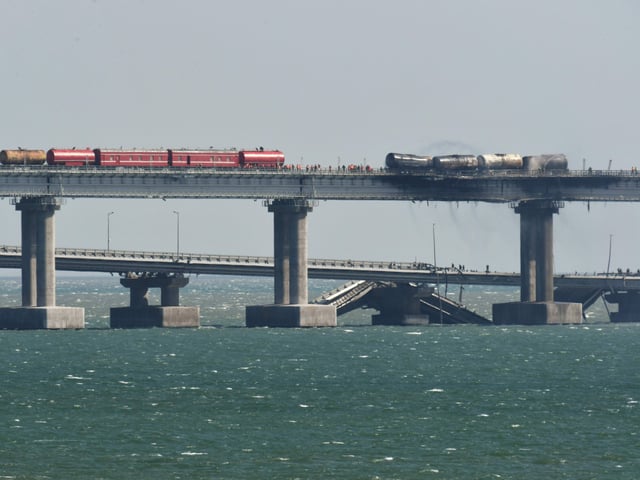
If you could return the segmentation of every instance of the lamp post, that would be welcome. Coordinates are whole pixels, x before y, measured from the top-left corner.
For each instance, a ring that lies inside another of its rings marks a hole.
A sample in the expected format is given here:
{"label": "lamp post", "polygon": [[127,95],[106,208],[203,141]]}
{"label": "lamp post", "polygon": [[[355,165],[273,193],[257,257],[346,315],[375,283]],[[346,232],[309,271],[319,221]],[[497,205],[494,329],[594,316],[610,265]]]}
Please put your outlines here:
{"label": "lamp post", "polygon": [[174,209],[173,213],[176,214],[176,223],[177,221],[176,228],[176,254],[178,258],[180,255],[180,212],[175,210]]}
{"label": "lamp post", "polygon": [[107,213],[107,251],[110,251],[110,216],[114,214],[114,213],[115,212],[111,211]]}
{"label": "lamp post", "polygon": [[439,301],[440,325],[442,326],[443,322],[442,301],[442,297],[440,296],[440,292],[439,277],[436,256],[436,225],[434,222],[432,225],[433,247],[433,260],[434,268],[436,275],[436,279],[437,293]]}
{"label": "lamp post", "polygon": [[606,276],[608,276],[609,275],[611,259],[612,249],[612,242],[613,234],[610,234],[609,237],[609,242],[608,261],[607,265]]}

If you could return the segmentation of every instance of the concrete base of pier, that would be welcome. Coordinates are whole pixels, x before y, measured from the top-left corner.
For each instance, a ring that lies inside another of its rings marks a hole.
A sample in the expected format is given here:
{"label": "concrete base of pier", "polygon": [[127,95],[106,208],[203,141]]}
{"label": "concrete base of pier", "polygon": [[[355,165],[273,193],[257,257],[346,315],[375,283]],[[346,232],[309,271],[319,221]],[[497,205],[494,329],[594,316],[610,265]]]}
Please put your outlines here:
{"label": "concrete base of pier", "polygon": [[612,323],[640,322],[640,292],[633,291],[632,291],[610,293],[605,296],[606,301],[610,303],[618,303],[618,311],[610,313],[610,318]]}
{"label": "concrete base of pier", "polygon": [[272,305],[246,306],[246,327],[282,327],[286,328],[311,327],[333,327],[337,326],[337,316],[335,306],[329,305],[297,304],[285,305]]}
{"label": "concrete base of pier", "polygon": [[631,323],[640,322],[640,314],[636,312],[637,313],[619,312],[610,312],[610,319],[611,323]]}
{"label": "concrete base of pier", "polygon": [[111,328],[147,328],[156,327],[179,328],[192,328],[200,326],[200,318],[199,307],[181,306],[147,306],[145,307],[114,307],[110,309],[110,324]]}
{"label": "concrete base of pier", "polygon": [[406,326],[429,325],[429,315],[417,314],[386,314],[383,313],[372,315],[372,325],[393,325]]}
{"label": "concrete base of pier", "polygon": [[508,302],[510,303],[493,304],[492,309],[493,323],[497,325],[506,325],[510,324],[519,325],[573,324],[580,324],[583,320],[582,304],[578,303],[552,302]]}
{"label": "concrete base of pier", "polygon": [[46,307],[10,307],[0,308],[0,329],[28,330],[43,329],[82,329],[85,327],[84,308],[55,306],[50,306]]}

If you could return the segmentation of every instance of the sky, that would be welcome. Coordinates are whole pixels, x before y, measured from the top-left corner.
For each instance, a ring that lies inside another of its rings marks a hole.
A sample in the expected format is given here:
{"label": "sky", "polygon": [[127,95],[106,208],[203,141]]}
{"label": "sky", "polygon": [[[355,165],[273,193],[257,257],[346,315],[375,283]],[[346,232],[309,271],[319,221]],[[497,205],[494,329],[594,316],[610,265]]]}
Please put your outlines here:
{"label": "sky", "polygon": [[[279,148],[290,163],[330,165],[360,163],[382,168],[387,152],[429,154],[511,152],[524,154],[566,153],[571,168],[626,169],[639,165],[640,63],[640,3],[633,0],[467,0],[324,0],[320,1],[260,0],[1,0],[0,61],[2,68],[0,148],[103,147],[172,148]],[[433,262],[435,249],[437,264],[503,271],[519,270],[519,217],[505,203],[321,202],[308,217],[309,257],[324,258]],[[272,216],[260,202],[248,200],[128,200],[68,199],[56,215],[57,247],[106,248],[108,211],[112,249],[174,251],[179,210],[181,252],[272,256],[273,252]],[[611,268],[640,269],[640,252],[635,242],[640,228],[640,205],[615,203],[567,204],[554,219],[555,272],[604,272],[612,243]],[[0,244],[19,245],[21,220],[9,198],[0,199]]]}

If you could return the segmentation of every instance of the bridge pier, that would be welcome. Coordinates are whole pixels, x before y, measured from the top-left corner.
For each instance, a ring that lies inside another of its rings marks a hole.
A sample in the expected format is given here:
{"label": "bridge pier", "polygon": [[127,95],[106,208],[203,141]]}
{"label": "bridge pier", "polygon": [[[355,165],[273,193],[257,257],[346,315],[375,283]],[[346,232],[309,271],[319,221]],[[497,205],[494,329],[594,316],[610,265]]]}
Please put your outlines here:
{"label": "bridge pier", "polygon": [[21,266],[22,282],[22,307],[12,308],[0,308],[0,328],[7,329],[73,329],[84,328],[84,308],[56,306],[55,247],[55,211],[60,209],[60,200],[50,197],[25,197],[15,202],[16,210],[21,212],[21,230],[22,252]]}
{"label": "bridge pier", "polygon": [[[130,289],[130,307],[111,307],[110,312],[110,328],[138,328],[161,327],[200,327],[199,312],[199,307],[179,306],[179,290],[188,284],[189,279],[178,275],[159,275],[155,276],[143,276],[139,277],[129,276],[119,281],[123,286]],[[147,294],[149,288],[161,288],[161,306],[149,305]]]}
{"label": "bridge pier", "polygon": [[247,306],[245,315],[247,327],[306,327],[337,326],[336,310],[334,306],[308,304],[307,245],[307,214],[312,211],[312,205],[308,200],[292,199],[272,200],[267,203],[268,211],[274,213],[274,305]]}
{"label": "bridge pier", "polygon": [[520,214],[520,252],[521,274],[521,301],[493,305],[493,323],[498,324],[562,324],[582,322],[582,305],[577,303],[554,302],[553,289],[553,215],[558,213],[561,206],[558,202],[542,200],[536,201],[521,201],[515,208],[515,213]]}
{"label": "bridge pier", "polygon": [[629,290],[627,291],[616,291],[605,295],[605,300],[610,303],[618,303],[618,311],[610,314],[611,323],[640,322],[640,292],[636,290]]}
{"label": "bridge pier", "polygon": [[385,287],[378,287],[370,294],[373,298],[372,302],[380,313],[372,316],[372,325],[402,325],[406,326],[421,325],[428,325],[430,321],[429,315],[422,312],[421,303],[422,297],[433,294],[434,289],[430,287],[417,288],[407,284],[391,284]]}

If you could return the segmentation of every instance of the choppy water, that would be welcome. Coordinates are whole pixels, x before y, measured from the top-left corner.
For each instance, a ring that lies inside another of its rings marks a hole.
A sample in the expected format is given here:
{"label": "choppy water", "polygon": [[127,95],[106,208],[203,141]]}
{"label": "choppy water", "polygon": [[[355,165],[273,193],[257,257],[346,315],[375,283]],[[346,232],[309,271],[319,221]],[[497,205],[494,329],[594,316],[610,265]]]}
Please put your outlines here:
{"label": "choppy water", "polygon": [[[204,329],[108,330],[108,307],[129,302],[127,291],[117,285],[117,277],[97,279],[58,280],[58,304],[86,306],[88,329],[81,331],[0,331],[0,478],[206,479],[323,478],[356,479],[557,479],[637,479],[640,475],[640,371],[639,367],[640,325],[587,324],[579,326],[518,327],[368,327],[362,313],[335,329],[242,329],[243,305],[271,301],[271,284],[260,279],[193,279],[183,303],[201,302]],[[19,299],[17,283],[3,279],[4,304]],[[491,292],[496,301],[515,295],[507,289]],[[313,282],[312,290],[330,289],[329,282]],[[469,294],[470,301],[484,293],[478,289]]]}

